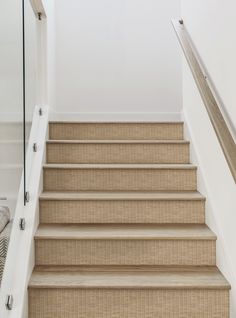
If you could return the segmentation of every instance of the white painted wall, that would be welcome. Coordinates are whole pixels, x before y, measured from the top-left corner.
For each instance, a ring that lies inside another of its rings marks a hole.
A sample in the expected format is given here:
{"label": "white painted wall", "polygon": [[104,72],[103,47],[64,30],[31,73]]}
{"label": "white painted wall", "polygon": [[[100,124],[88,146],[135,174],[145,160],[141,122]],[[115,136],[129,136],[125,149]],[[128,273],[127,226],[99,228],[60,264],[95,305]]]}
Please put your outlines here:
{"label": "white painted wall", "polygon": [[[203,103],[188,66],[184,63],[183,76],[183,114],[186,125],[186,138],[191,139],[192,149],[192,162],[197,164],[199,168],[199,191],[206,195],[207,199],[206,211],[207,215],[207,223],[217,236],[217,264],[232,286],[231,299],[231,318],[236,317],[236,250],[235,248],[236,236],[235,226],[236,222],[236,186],[217,138]],[[235,59],[236,47],[236,41],[233,36],[236,29],[236,4],[232,1],[227,1],[227,4],[220,1],[206,0],[193,1],[195,0],[182,0],[183,17],[185,25],[199,54],[201,59],[205,65],[214,84],[218,91],[218,95],[222,100],[232,123],[236,124],[236,92],[234,87],[235,83],[234,77],[236,73],[236,63]]]}
{"label": "white painted wall", "polygon": [[55,53],[54,55],[55,49],[55,5],[54,0],[42,0],[47,19],[45,19],[44,24],[43,36],[47,37],[43,39],[45,47],[44,46],[45,54],[45,68],[46,76],[45,74],[46,80],[46,86],[44,89],[45,91],[44,96],[45,94],[44,100],[45,104],[50,106],[50,110],[53,111],[55,104],[54,100],[55,96]]}
{"label": "white painted wall", "polygon": [[[84,1],[80,0],[55,0],[55,42],[49,50],[53,50],[55,58],[54,80],[55,84],[53,95],[51,99],[53,109],[60,113],[73,113],[80,113],[81,118],[84,113],[95,113],[99,121],[103,113],[142,113],[168,113],[175,114],[180,112],[182,106],[181,89],[181,61],[180,54],[170,22],[172,18],[180,15],[180,0],[122,0],[118,1],[104,0],[99,1],[95,0]],[[64,114],[60,118],[65,118]]]}
{"label": "white painted wall", "polygon": [[[38,105],[38,81],[37,83],[38,77],[38,72],[37,68],[38,58],[38,21],[32,8],[30,0],[25,0],[25,53],[26,59],[25,57],[26,67],[26,121],[31,123],[32,121],[34,110],[36,105]],[[26,138],[29,139],[29,133]]]}

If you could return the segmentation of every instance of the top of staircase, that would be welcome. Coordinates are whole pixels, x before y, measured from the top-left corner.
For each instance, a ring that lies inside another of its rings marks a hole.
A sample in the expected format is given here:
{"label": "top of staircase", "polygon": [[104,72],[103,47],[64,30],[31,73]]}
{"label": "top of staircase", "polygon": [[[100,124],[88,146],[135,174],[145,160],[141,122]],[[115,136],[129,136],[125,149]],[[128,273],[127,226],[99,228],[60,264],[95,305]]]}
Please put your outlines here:
{"label": "top of staircase", "polygon": [[48,145],[49,144],[95,144],[121,144],[119,143],[126,144],[140,144],[138,143],[147,144],[168,144],[168,145],[172,144],[189,145],[190,143],[189,141],[185,140],[163,140],[159,139],[157,140],[137,139],[131,140],[133,139],[126,139],[128,140],[122,139],[115,139],[99,140],[93,139],[95,140],[79,140],[81,139],[75,140],[64,140],[66,139],[58,140],[54,140],[51,139],[47,140]]}
{"label": "top of staircase", "polygon": [[182,125],[185,123],[182,121],[141,121],[91,121],[67,120],[58,120],[52,121],[52,120],[48,123],[51,124],[92,124],[102,124],[100,125],[107,124],[113,124],[111,125],[120,124],[135,124],[133,125],[140,124],[175,124],[173,125],[178,124]]}
{"label": "top of staircase", "polygon": [[147,140],[154,139],[178,140],[183,139],[183,122],[73,122],[62,121],[58,122],[50,122],[49,127],[49,139],[60,140],[76,140],[81,139],[102,140],[100,139],[106,140],[135,139],[142,139]]}

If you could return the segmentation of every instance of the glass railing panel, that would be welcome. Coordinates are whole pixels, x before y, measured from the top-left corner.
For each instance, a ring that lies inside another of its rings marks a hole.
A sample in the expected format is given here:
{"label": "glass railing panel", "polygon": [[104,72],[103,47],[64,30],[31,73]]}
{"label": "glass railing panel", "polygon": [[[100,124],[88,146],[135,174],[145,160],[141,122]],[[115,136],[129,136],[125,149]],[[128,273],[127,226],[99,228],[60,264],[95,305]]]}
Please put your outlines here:
{"label": "glass railing panel", "polygon": [[22,30],[21,1],[0,1],[0,9],[1,13],[0,26],[0,198],[6,198],[6,200],[0,200],[0,206],[7,205],[10,209],[13,218],[18,193],[23,166],[23,121],[22,98]]}
{"label": "glass railing panel", "polygon": [[[7,247],[10,237],[12,222],[14,217],[17,199],[19,192],[20,184],[23,168],[23,147],[24,143],[23,134],[23,118],[22,89],[23,85],[22,66],[22,12],[21,1],[17,0],[0,1],[0,10],[1,14],[0,25],[0,248],[1,252],[0,257],[0,283],[3,274],[3,270],[7,251]],[[23,197],[24,192],[20,193]]]}
{"label": "glass railing panel", "polygon": [[[0,251],[0,285],[2,277],[5,261],[7,254],[7,246],[10,239],[10,235],[17,204],[17,208],[23,209],[26,204],[26,193],[30,175],[30,163],[28,159],[27,153],[29,145],[29,141],[34,110],[37,103],[37,82],[38,78],[37,69],[38,50],[37,46],[38,18],[33,9],[30,0],[12,0],[10,1],[0,1],[1,18],[0,21]],[[22,187],[19,186],[22,179]]]}
{"label": "glass railing panel", "polygon": [[26,156],[30,134],[33,116],[34,110],[37,103],[37,54],[37,26],[38,20],[32,7],[30,0],[24,0],[24,55],[24,65],[25,97],[24,109],[25,111],[25,191],[28,191],[28,184],[30,167]]}

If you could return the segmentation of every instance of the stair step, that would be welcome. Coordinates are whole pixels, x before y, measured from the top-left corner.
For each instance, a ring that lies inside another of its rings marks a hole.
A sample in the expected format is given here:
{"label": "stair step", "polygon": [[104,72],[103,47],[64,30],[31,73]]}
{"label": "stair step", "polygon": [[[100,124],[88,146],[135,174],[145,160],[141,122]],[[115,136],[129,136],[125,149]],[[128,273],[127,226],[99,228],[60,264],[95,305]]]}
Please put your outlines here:
{"label": "stair step", "polygon": [[79,266],[72,267],[58,266],[51,267],[45,266],[36,267],[30,280],[29,285],[30,288],[109,288],[165,288],[186,289],[184,288],[195,289],[204,288],[213,289],[217,288],[222,289],[231,289],[227,281],[216,267],[167,267],[158,266],[152,267],[145,266],[137,268],[133,266],[123,268],[119,267],[112,268],[108,267],[99,268],[94,267],[92,271],[86,267],[81,270]]}
{"label": "stair step", "polygon": [[175,141],[133,140],[101,140],[95,141],[97,140],[55,141],[47,141],[47,163],[88,163],[119,163],[167,163],[165,164],[172,163],[189,163],[189,142],[185,141]]}
{"label": "stair step", "polygon": [[197,192],[157,192],[153,193],[143,192],[93,192],[95,193],[87,192],[74,193],[66,192],[43,192],[40,197],[40,223],[76,224],[81,223],[111,223],[115,224],[128,223],[168,223],[173,224],[204,223],[205,217],[205,198]]}
{"label": "stair step", "polygon": [[191,200],[200,201],[206,201],[205,197],[197,191],[192,191],[194,192],[189,191],[173,192],[137,192],[139,191],[131,192],[125,192],[43,192],[40,196],[40,201],[57,200],[61,201],[68,200],[99,200],[103,201],[104,200],[136,200],[140,201],[145,200],[154,200],[183,201],[193,201]]}
{"label": "stair step", "polygon": [[183,240],[188,239],[195,240],[193,239],[204,240],[216,240],[215,234],[205,225],[183,225],[185,226],[177,225],[131,225],[95,225],[53,225],[40,225],[35,235],[35,239],[80,239],[84,240],[91,239],[96,239],[100,240],[109,239],[122,239],[120,240],[131,239],[135,240],[142,239],[147,240],[154,239]]}
{"label": "stair step", "polygon": [[35,236],[35,268],[29,283],[29,318],[157,318],[229,318],[229,292],[230,286],[216,267],[216,235],[204,224],[205,214],[205,198],[197,192],[197,168],[189,163],[189,142],[183,140],[183,123],[125,123],[52,122],[49,126],[49,139],[47,143],[47,162],[43,170],[43,183],[44,191],[40,197],[40,224]]}
{"label": "stair step", "polygon": [[118,225],[114,226],[98,225],[40,225],[35,237],[36,257],[36,265],[203,265],[215,265],[215,242],[216,238],[206,225],[163,225],[159,226],[149,225]]}
{"label": "stair step", "polygon": [[49,164],[44,166],[44,191],[196,191],[197,184],[196,167],[189,164],[104,164]]}
{"label": "stair step", "polygon": [[114,123],[110,122],[96,122],[87,123],[81,122],[51,122],[49,125],[49,135],[50,139],[57,140],[111,140],[115,139],[126,140],[146,140],[155,139],[166,140],[179,140],[183,139],[183,122],[169,122],[153,123],[137,122],[139,123],[117,122]]}
{"label": "stair step", "polygon": [[204,268],[200,270],[196,268],[156,268],[150,271],[144,268],[139,272],[134,268],[123,270],[89,272],[66,268],[58,271],[56,267],[47,271],[47,266],[43,271],[35,269],[29,283],[29,318],[50,317],[65,318],[108,318],[112,317],[159,318],[173,317],[178,318],[189,317],[193,318],[197,317],[206,318],[210,317],[219,318],[229,318],[229,285],[216,268]]}

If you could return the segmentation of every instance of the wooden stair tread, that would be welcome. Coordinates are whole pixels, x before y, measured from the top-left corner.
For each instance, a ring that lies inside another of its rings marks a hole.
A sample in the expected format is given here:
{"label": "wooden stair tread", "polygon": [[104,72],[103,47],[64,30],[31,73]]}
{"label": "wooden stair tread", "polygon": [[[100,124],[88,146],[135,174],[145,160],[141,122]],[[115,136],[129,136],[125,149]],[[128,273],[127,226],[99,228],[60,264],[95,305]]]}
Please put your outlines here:
{"label": "wooden stair tread", "polygon": [[109,124],[116,125],[125,124],[134,125],[138,125],[140,124],[147,125],[151,124],[156,125],[166,125],[166,124],[170,125],[174,125],[178,124],[180,125],[184,125],[184,121],[135,121],[137,122],[133,121],[75,121],[69,120],[71,121],[65,120],[58,120],[60,121],[54,120],[56,121],[49,121],[49,125],[56,124],[74,124],[87,125],[89,124],[94,125],[94,124],[98,125],[102,125],[106,124],[111,125]]}
{"label": "wooden stair tread", "polygon": [[46,164],[45,163],[44,168],[51,169],[152,169],[169,170],[167,169],[180,170],[184,169],[191,170],[195,170],[198,168],[197,167],[191,164]]}
{"label": "wooden stair tread", "polygon": [[110,240],[115,239],[122,239],[120,240],[129,239],[143,239],[141,240],[150,239],[186,240],[216,240],[215,234],[205,225],[133,225],[98,225],[94,224],[90,225],[68,225],[46,224],[44,225],[40,225],[35,235],[35,239],[99,239],[106,239]]}
{"label": "wooden stair tread", "polygon": [[40,196],[40,200],[188,200],[204,200],[205,202],[205,197],[200,194],[199,192],[195,191],[168,192],[140,192],[135,192],[43,192]]}
{"label": "wooden stair tread", "polygon": [[49,144],[121,144],[168,144],[168,145],[175,144],[181,144],[179,145],[186,144],[190,144],[190,142],[186,140],[143,140],[145,139],[137,140],[121,140],[123,139],[117,140],[70,140],[65,140],[67,139],[61,140],[54,140],[50,139],[46,141]]}
{"label": "wooden stair tread", "polygon": [[112,288],[155,289],[230,289],[229,285],[218,269],[214,267],[208,268],[206,267],[190,269],[186,267],[183,269],[176,267],[171,268],[155,267],[151,271],[144,267],[141,271],[137,271],[134,266],[129,269],[121,270],[117,269],[113,271],[85,271],[87,270],[82,271],[78,268],[74,268],[66,267],[65,272],[61,267],[59,270],[55,267],[49,270],[41,268],[42,269],[36,269],[32,275],[29,284],[29,288]]}
{"label": "wooden stair tread", "polygon": [[33,272],[87,272],[85,273],[92,272],[106,272],[104,273],[111,272],[129,272],[133,273],[133,272],[137,273],[144,272],[179,272],[177,273],[186,272],[205,272],[220,271],[216,266],[186,266],[180,265],[182,266],[154,265],[97,265],[36,265]]}

